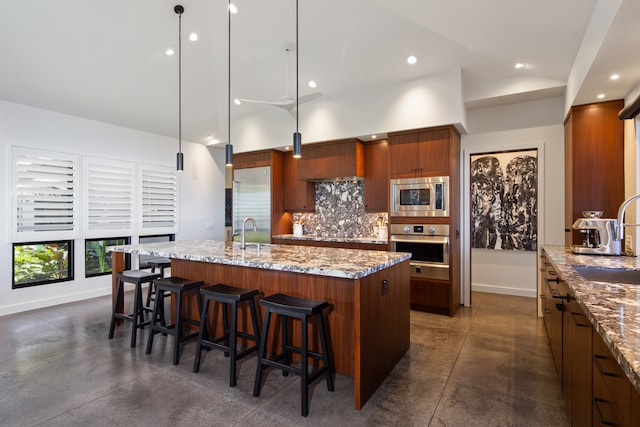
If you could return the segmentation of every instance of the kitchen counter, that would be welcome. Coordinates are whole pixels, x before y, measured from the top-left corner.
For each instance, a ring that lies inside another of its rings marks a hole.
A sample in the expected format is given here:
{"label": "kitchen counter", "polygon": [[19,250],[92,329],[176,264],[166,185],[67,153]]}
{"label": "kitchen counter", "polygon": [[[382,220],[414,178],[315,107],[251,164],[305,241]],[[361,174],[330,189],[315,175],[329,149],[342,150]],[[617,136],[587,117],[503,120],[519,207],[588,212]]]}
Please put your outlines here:
{"label": "kitchen counter", "polygon": [[239,242],[205,241],[196,241],[162,242],[134,245],[109,246],[107,251],[150,255],[176,259],[249,267],[352,279],[358,279],[409,259],[412,254],[396,252],[385,252],[349,249],[262,244],[248,243],[245,250],[240,248]]}
{"label": "kitchen counter", "polygon": [[582,277],[572,266],[633,270],[640,270],[640,261],[637,257],[617,256],[579,255],[571,253],[570,248],[565,246],[546,245],[543,249],[556,270],[569,287],[570,291],[616,359],[635,388],[640,392],[640,285],[607,282],[589,281]]}
{"label": "kitchen counter", "polygon": [[329,242],[359,243],[364,244],[374,244],[387,245],[388,243],[386,239],[384,240],[379,239],[377,236],[348,238],[346,237],[329,237],[310,235],[295,236],[292,234],[286,234],[282,235],[274,235],[273,238],[278,239],[297,240],[302,241]]}
{"label": "kitchen counter", "polygon": [[[206,285],[220,283],[245,288],[258,289],[262,297],[277,293],[317,300],[327,300],[330,305],[327,315],[330,334],[330,346],[336,372],[353,377],[354,407],[359,410],[376,390],[407,351],[410,344],[410,269],[409,262],[410,254],[380,251],[301,246],[295,245],[250,244],[243,250],[238,242],[202,241],[181,241],[107,247],[112,254],[112,270],[113,304],[117,312],[122,312],[123,300],[116,300],[117,273],[124,270],[124,253],[141,254],[171,258],[171,274],[182,278],[204,281]],[[189,298],[182,309],[197,318],[198,308],[196,298]],[[247,310],[242,306],[240,324],[250,324]],[[310,340],[311,351],[319,351],[317,340]],[[267,342],[273,344],[277,335],[271,332]],[[217,322],[217,332],[221,332],[221,322]],[[212,314],[209,327],[214,327]],[[299,340],[294,340],[294,345],[300,345]]]}

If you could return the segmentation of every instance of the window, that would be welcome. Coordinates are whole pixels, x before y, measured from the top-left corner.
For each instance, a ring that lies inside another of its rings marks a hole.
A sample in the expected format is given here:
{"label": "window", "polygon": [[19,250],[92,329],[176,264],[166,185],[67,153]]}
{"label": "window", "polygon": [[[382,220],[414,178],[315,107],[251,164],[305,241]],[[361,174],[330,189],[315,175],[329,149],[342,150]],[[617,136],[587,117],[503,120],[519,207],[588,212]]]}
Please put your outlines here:
{"label": "window", "polygon": [[141,234],[164,234],[177,232],[178,211],[177,182],[177,173],[173,168],[144,164],[139,165],[139,183],[140,187],[139,196],[139,221]]}
{"label": "window", "polygon": [[18,147],[13,147],[13,165],[14,195],[13,199],[12,232],[14,241],[40,241],[64,239],[73,239],[78,237],[78,220],[77,215],[78,197],[77,193],[78,173],[77,168],[78,156],[39,150],[34,150]]}
{"label": "window", "polygon": [[134,202],[134,163],[85,156],[83,164],[84,168],[84,236],[94,238],[115,237],[132,234]]}
{"label": "window", "polygon": [[12,289],[73,280],[73,242],[69,240],[64,241],[39,242],[27,243],[13,243],[13,264]]}
{"label": "window", "polygon": [[[111,274],[112,270],[111,265],[111,253],[105,251],[108,246],[123,245],[130,243],[130,237],[121,237],[119,238],[95,239],[89,239],[85,240],[85,277],[93,277],[103,275]],[[125,261],[125,270],[130,268],[130,254],[126,254]]]}

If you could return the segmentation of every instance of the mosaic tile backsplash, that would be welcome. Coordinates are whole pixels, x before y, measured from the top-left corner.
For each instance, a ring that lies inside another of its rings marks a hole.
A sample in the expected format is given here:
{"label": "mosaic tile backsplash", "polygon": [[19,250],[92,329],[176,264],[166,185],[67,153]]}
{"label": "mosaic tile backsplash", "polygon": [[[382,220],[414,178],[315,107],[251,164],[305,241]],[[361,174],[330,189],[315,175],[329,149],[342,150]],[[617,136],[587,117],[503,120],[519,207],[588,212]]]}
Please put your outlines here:
{"label": "mosaic tile backsplash", "polygon": [[382,218],[383,222],[388,222],[387,212],[375,213],[366,213],[364,209],[364,181],[341,181],[339,182],[328,182],[316,183],[316,213],[293,213],[293,220],[303,222],[303,234],[321,237],[333,237],[354,238],[375,236],[378,218]]}

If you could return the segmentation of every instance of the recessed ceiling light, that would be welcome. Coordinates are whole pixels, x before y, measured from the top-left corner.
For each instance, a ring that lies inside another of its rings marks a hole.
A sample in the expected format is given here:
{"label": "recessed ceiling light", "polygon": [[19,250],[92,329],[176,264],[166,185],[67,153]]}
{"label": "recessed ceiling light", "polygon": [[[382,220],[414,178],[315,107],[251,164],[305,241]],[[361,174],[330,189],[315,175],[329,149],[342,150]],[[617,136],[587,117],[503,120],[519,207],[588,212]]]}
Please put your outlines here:
{"label": "recessed ceiling light", "polygon": [[523,62],[519,62],[514,65],[515,69],[522,69],[526,68],[526,64],[522,63]]}
{"label": "recessed ceiling light", "polygon": [[229,6],[229,10],[232,14],[236,14],[238,11],[237,7],[233,4],[230,4]]}
{"label": "recessed ceiling light", "polygon": [[174,55],[175,53],[174,49],[172,48],[167,48],[164,52],[165,56],[167,56],[169,57]]}
{"label": "recessed ceiling light", "polygon": [[196,41],[198,40],[198,36],[197,33],[191,33],[189,36],[189,40],[192,41]]}
{"label": "recessed ceiling light", "polygon": [[620,75],[616,73],[612,74],[611,73],[610,79],[613,80],[618,80],[620,77]]}
{"label": "recessed ceiling light", "polygon": [[308,86],[312,88],[316,88],[317,84],[314,80],[310,80],[308,83]]}
{"label": "recessed ceiling light", "polygon": [[605,98],[605,94],[598,94],[597,97],[598,99],[602,99]]}
{"label": "recessed ceiling light", "polygon": [[418,58],[412,55],[407,58],[407,62],[412,65],[416,63]]}
{"label": "recessed ceiling light", "polygon": [[286,146],[285,149],[286,150],[288,151],[292,149],[291,148],[290,146]]}
{"label": "recessed ceiling light", "polygon": [[377,135],[373,134],[375,135],[371,135],[371,138],[372,140],[377,138]]}
{"label": "recessed ceiling light", "polygon": [[235,100],[234,98],[234,103],[237,105],[241,105],[241,103],[240,99],[236,98]]}

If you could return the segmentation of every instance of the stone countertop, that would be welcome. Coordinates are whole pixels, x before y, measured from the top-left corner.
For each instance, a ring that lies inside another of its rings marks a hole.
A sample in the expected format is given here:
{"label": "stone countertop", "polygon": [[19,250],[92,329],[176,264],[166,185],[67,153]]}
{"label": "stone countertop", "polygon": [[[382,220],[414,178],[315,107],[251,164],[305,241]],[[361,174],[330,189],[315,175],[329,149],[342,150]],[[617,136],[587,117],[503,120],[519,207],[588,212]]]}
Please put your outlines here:
{"label": "stone countertop", "polygon": [[573,295],[628,377],[636,389],[640,392],[640,285],[591,281],[584,279],[572,266],[576,266],[633,270],[640,270],[640,260],[636,257],[618,256],[581,255],[571,253],[569,246],[544,245],[544,251],[561,277],[567,284]]}
{"label": "stone countertop", "polygon": [[352,279],[359,279],[409,259],[412,254],[399,252],[299,246],[295,245],[280,245],[248,243],[246,249],[241,249],[239,242],[208,241],[193,241],[161,242],[145,244],[112,246],[107,247],[107,251],[114,252],[133,253],[179,259],[231,265],[249,267]]}
{"label": "stone countertop", "polygon": [[275,239],[300,240],[308,241],[329,242],[342,242],[351,243],[374,244],[386,245],[388,244],[387,240],[380,240],[377,236],[363,237],[355,237],[351,238],[343,237],[329,237],[310,235],[295,236],[292,234],[286,234],[282,235],[275,235],[271,237]]}

